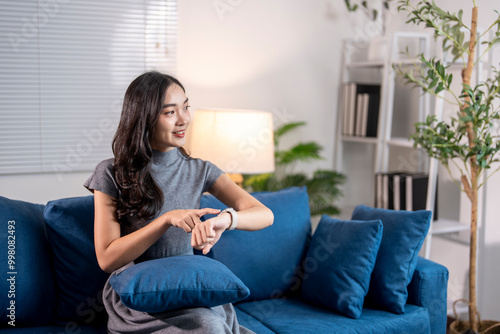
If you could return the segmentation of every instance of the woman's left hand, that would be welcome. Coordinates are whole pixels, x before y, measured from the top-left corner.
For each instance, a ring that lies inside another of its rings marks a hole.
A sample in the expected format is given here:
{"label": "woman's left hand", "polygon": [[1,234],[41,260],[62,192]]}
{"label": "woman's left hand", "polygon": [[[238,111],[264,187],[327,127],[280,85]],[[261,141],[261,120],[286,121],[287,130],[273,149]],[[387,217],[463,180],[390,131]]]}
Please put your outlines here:
{"label": "woman's left hand", "polygon": [[192,247],[199,250],[203,250],[203,254],[207,254],[213,246],[217,243],[221,236],[224,231],[230,226],[231,222],[231,217],[229,213],[228,213],[209,219],[197,224],[192,231],[191,242]]}

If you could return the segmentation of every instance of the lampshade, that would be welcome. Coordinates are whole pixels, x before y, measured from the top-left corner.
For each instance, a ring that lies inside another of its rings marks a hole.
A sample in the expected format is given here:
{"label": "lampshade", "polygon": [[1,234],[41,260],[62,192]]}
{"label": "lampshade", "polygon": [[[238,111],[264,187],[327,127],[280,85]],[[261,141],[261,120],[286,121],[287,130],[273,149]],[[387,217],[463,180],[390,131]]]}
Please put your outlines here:
{"label": "lampshade", "polygon": [[190,132],[191,134],[189,149],[192,157],[210,161],[226,172],[230,173],[255,174],[268,173],[274,171],[274,150],[273,127],[273,118],[271,113],[262,111],[247,110],[207,109],[195,110]]}

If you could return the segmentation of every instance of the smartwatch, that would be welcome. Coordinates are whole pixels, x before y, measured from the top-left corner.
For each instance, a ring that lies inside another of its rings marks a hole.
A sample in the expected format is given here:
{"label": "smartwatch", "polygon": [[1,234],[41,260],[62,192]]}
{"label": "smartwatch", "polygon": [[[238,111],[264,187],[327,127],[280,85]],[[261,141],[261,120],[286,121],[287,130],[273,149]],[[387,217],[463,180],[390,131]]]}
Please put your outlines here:
{"label": "smartwatch", "polygon": [[237,212],[232,208],[226,208],[220,212],[218,216],[219,216],[227,212],[228,213],[230,213],[231,217],[231,223],[227,230],[234,230],[237,226],[238,219],[237,218]]}

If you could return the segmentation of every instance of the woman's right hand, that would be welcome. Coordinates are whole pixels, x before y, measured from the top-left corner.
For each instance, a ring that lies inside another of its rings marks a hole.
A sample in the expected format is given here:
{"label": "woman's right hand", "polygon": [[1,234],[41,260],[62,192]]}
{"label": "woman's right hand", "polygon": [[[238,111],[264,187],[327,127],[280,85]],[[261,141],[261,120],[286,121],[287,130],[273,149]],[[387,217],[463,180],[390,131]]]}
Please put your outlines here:
{"label": "woman's right hand", "polygon": [[201,209],[181,209],[170,211],[164,214],[165,218],[167,219],[167,223],[171,226],[182,228],[186,233],[190,233],[194,228],[197,224],[202,223],[200,219],[203,215],[210,214],[216,214],[220,213],[220,209],[205,208]]}

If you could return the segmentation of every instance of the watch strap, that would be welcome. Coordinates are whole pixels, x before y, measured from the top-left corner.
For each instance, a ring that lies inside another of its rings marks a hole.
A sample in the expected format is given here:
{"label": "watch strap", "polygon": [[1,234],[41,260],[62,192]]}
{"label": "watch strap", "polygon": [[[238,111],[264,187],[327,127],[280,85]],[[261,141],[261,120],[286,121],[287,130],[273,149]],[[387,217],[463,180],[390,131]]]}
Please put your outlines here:
{"label": "watch strap", "polygon": [[225,209],[219,213],[219,216],[227,212],[228,213],[231,215],[231,223],[227,230],[234,230],[237,226],[238,221],[237,212],[232,208],[227,208]]}

